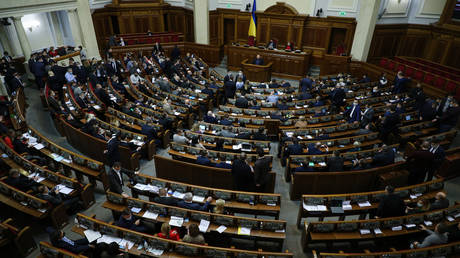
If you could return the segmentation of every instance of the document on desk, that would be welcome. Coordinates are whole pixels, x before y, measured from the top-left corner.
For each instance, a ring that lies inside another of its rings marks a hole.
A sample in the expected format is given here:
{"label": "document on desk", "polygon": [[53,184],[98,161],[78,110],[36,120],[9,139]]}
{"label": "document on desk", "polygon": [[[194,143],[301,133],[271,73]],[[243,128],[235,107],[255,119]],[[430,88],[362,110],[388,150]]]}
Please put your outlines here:
{"label": "document on desk", "polygon": [[352,210],[352,208],[351,201],[349,200],[345,201],[343,201],[342,204],[342,209],[345,210]]}
{"label": "document on desk", "polygon": [[174,197],[179,199],[183,199],[185,195],[186,194],[176,191],[174,191],[172,195]]}
{"label": "document on desk", "polygon": [[370,207],[371,205],[372,204],[368,201],[364,202],[358,203],[359,207]]}
{"label": "document on desk", "polygon": [[416,227],[416,225],[414,224],[407,224],[404,226],[408,229],[412,229]]}
{"label": "document on desk", "polygon": [[401,231],[402,230],[402,226],[394,226],[396,227],[392,227],[392,231]]}
{"label": "document on desk", "polygon": [[38,150],[40,150],[44,148],[45,146],[43,144],[39,143],[33,146],[33,147]]}
{"label": "document on desk", "polygon": [[124,249],[126,245],[127,243],[128,245],[128,250],[132,248],[133,247],[135,243],[131,241],[124,239],[122,239],[118,244],[120,248],[120,249]]}
{"label": "document on desk", "polygon": [[182,227],[184,220],[183,218],[174,216],[171,216],[169,223],[169,225],[178,227]]}
{"label": "document on desk", "polygon": [[146,250],[154,255],[159,257],[160,256],[164,253],[164,250],[151,248],[149,248]]}
{"label": "document on desk", "polygon": [[242,227],[238,227],[238,235],[250,235],[251,231],[251,229],[250,228]]}
{"label": "document on desk", "polygon": [[145,211],[142,217],[151,219],[156,220],[158,216],[158,214],[148,211]]}
{"label": "document on desk", "polygon": [[375,228],[374,231],[375,234],[382,234],[382,232],[379,228]]}
{"label": "document on desk", "polygon": [[68,195],[69,194],[73,191],[73,189],[61,184],[60,184],[56,186],[58,190],[60,193]]}
{"label": "document on desk", "polygon": [[113,242],[116,242],[118,244],[122,239],[120,238],[108,235],[101,235],[103,236],[97,239],[97,243],[105,243],[109,244]]}
{"label": "document on desk", "polygon": [[219,233],[223,233],[227,228],[226,226],[222,225],[220,226],[215,230],[218,231]]}
{"label": "document on desk", "polygon": [[141,208],[133,207],[132,206],[131,211],[134,213],[139,213],[142,209]]}
{"label": "document on desk", "polygon": [[369,234],[372,232],[368,229],[360,229],[360,234],[362,235]]}
{"label": "document on desk", "polygon": [[144,190],[147,185],[138,183],[137,182],[135,186],[134,184],[134,188],[140,190],[140,191],[144,191]]}
{"label": "document on desk", "polygon": [[84,231],[85,236],[90,243],[97,239],[101,238],[103,236],[100,233],[100,232],[88,229]]}
{"label": "document on desk", "polygon": [[205,198],[205,197],[195,195],[192,197],[192,201],[195,202],[204,202]]}
{"label": "document on desk", "polygon": [[199,227],[199,230],[202,232],[207,232],[208,227],[209,229],[210,221],[205,220],[201,219]]}

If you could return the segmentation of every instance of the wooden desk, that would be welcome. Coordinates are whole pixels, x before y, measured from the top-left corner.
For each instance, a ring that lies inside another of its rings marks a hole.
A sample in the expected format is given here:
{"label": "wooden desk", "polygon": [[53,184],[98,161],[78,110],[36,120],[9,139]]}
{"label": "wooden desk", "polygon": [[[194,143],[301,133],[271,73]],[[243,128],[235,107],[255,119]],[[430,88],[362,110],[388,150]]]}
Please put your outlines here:
{"label": "wooden desk", "polygon": [[273,50],[261,49],[254,47],[227,46],[228,56],[227,64],[229,70],[241,70],[241,62],[246,59],[253,60],[258,53],[263,58],[265,63],[273,62],[272,69],[272,75],[286,77],[294,79],[299,79],[306,74],[310,66],[310,62],[311,52],[302,53],[288,52],[280,50]]}
{"label": "wooden desk", "polygon": [[269,62],[268,64],[264,65],[260,65],[252,64],[252,62],[247,59],[246,59],[241,62],[241,64],[243,72],[247,77],[248,80],[253,81],[262,82],[266,82],[271,80],[271,76],[272,66],[273,62]]}

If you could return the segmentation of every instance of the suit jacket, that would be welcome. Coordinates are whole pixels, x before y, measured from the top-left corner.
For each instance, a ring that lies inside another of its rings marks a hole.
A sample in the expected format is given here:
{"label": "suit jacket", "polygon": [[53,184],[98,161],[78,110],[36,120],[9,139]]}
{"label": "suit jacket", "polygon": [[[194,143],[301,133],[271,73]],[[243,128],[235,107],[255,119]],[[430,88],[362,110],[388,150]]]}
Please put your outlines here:
{"label": "suit jacket", "polygon": [[[350,122],[360,121],[361,112],[360,109],[360,105],[356,105],[355,108],[353,104],[348,110],[344,112],[344,115],[349,122],[352,123]],[[353,109],[354,107],[354,111]]]}
{"label": "suit jacket", "polygon": [[143,134],[147,136],[147,138],[149,141],[156,138],[157,134],[155,128],[146,124],[143,124],[141,128],[141,134]]}
{"label": "suit jacket", "polygon": [[308,78],[305,78],[301,79],[301,80],[299,84],[300,90],[302,92],[306,92],[312,88],[312,80]]}
{"label": "suit jacket", "polygon": [[18,178],[9,177],[4,180],[5,183],[22,191],[27,191],[31,189],[31,187],[37,184],[36,182],[22,175],[21,174]]}
{"label": "suit jacket", "polygon": [[299,155],[303,154],[303,149],[301,145],[299,144],[292,144],[287,147],[287,155]]}
{"label": "suit jacket", "polygon": [[114,164],[113,163],[121,160],[121,158],[119,150],[120,141],[114,137],[107,142],[107,154],[110,166]]}
{"label": "suit jacket", "polygon": [[235,159],[232,165],[232,171],[231,169],[234,184],[234,188],[237,190],[244,191],[251,191],[254,187],[254,177],[251,171],[251,169],[249,165],[245,162],[239,159]]}
{"label": "suit jacket", "polygon": [[212,164],[209,158],[200,155],[200,156],[197,157],[196,163],[200,165],[208,166],[212,166]]}
{"label": "suit jacket", "polygon": [[431,210],[440,209],[448,208],[449,206],[449,200],[447,199],[439,199],[441,200],[436,200],[432,203],[430,208]]}
{"label": "suit jacket", "polygon": [[418,150],[413,152],[408,156],[407,161],[406,161],[409,166],[410,171],[417,171],[421,172],[426,171],[433,165],[434,158],[434,154],[430,152],[427,150]]}
{"label": "suit jacket", "polygon": [[406,207],[404,201],[396,194],[388,194],[390,195],[385,195],[380,201],[379,206],[377,210],[377,214],[376,215],[382,218],[394,217],[401,216],[405,215],[405,211]]}
{"label": "suit jacket", "polygon": [[264,62],[263,58],[258,58],[260,59],[255,58],[253,61],[253,64],[258,65],[263,65],[264,63]]}
{"label": "suit jacket", "polygon": [[[77,254],[81,253],[89,249],[90,248],[87,242],[81,241],[72,241],[75,243],[72,245],[65,241],[61,239],[54,243],[53,244],[53,245],[59,248],[64,249],[72,253]],[[84,242],[84,244],[82,243],[79,242]]]}
{"label": "suit jacket", "polygon": [[63,200],[59,194],[54,194],[50,192],[51,193],[46,194],[42,194],[42,193],[37,194],[37,197],[41,199],[45,200],[52,204],[53,206],[57,206],[61,204]]}
{"label": "suit jacket", "polygon": [[235,82],[229,80],[224,83],[224,87],[225,95],[227,98],[233,98],[235,94],[236,88]]}
{"label": "suit jacket", "polygon": [[344,161],[342,157],[337,157],[333,156],[333,157],[328,158],[327,163],[329,170],[330,171],[334,172],[337,171],[342,171],[343,169]]}
{"label": "suit jacket", "polygon": [[206,211],[208,210],[209,202],[205,202],[204,204],[192,203],[188,203],[182,200],[178,202],[177,205],[182,208],[201,211]]}
{"label": "suit jacket", "polygon": [[131,177],[133,173],[130,171],[122,168],[120,171],[121,180],[120,178],[114,170],[112,168],[109,172],[109,185],[110,191],[115,193],[120,194],[123,192],[122,186],[124,186],[124,184],[123,173],[129,175],[127,176]]}
{"label": "suit jacket", "polygon": [[367,109],[366,109],[363,114],[361,118],[362,119],[362,123],[365,125],[371,122],[372,122],[375,112],[373,108],[371,107]]}
{"label": "suit jacket", "polygon": [[346,96],[346,95],[345,91],[341,88],[337,89],[334,89],[331,93],[331,101],[332,101],[334,105],[338,105],[339,106],[343,105],[343,100]]}
{"label": "suit jacket", "polygon": [[265,157],[261,158],[258,158],[255,163],[254,168],[254,179],[256,184],[264,185],[267,184],[270,178],[269,176],[270,168],[270,163],[271,161],[269,157]]}
{"label": "suit jacket", "polygon": [[165,205],[176,206],[178,201],[177,200],[176,198],[170,197],[165,197],[158,196],[154,197],[153,201],[157,203],[163,204]]}
{"label": "suit jacket", "polygon": [[248,108],[248,101],[247,99],[243,97],[238,97],[240,98],[237,98],[235,102],[235,106],[239,108]]}

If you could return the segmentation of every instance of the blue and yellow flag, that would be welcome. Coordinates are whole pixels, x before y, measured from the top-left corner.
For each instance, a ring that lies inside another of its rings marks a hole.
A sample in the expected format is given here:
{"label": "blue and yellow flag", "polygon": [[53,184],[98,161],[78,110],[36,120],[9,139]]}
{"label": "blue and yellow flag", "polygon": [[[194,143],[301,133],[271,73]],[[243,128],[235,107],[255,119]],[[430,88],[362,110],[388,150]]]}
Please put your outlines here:
{"label": "blue and yellow flag", "polygon": [[255,38],[256,38],[256,13],[255,15],[256,9],[256,0],[253,1],[253,2],[251,18],[249,27],[248,36],[251,37],[251,36]]}

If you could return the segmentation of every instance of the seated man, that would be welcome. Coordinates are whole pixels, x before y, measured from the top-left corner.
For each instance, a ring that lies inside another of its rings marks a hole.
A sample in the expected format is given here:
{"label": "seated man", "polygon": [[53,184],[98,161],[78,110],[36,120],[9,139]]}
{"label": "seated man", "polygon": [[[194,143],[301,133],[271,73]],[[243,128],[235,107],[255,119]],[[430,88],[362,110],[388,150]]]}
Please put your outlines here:
{"label": "seated man", "polygon": [[160,188],[159,191],[158,196],[155,196],[153,200],[154,202],[166,205],[174,206],[177,205],[177,199],[169,196],[167,194],[167,190],[164,188]]}
{"label": "seated man", "polygon": [[136,219],[129,208],[126,208],[122,213],[116,225],[120,227],[126,228],[131,230],[143,233],[145,233],[148,231],[146,227],[141,225],[141,221],[140,219]]}
{"label": "seated man", "polygon": [[245,97],[243,93],[241,96],[237,98],[235,102],[235,106],[239,108],[248,108],[249,104],[247,99]]}
{"label": "seated man", "polygon": [[327,161],[328,170],[334,172],[343,170],[344,163],[344,159],[340,156],[340,151],[336,150],[333,152],[333,156],[328,158]]}
{"label": "seated man", "polygon": [[232,126],[233,122],[232,124],[232,121],[229,120],[229,115],[227,114],[225,114],[223,119],[220,120],[219,124],[226,126]]}
{"label": "seated man", "polygon": [[277,106],[278,110],[288,110],[289,108],[284,100],[280,102],[278,102]]}
{"label": "seated man", "polygon": [[446,197],[446,194],[443,192],[438,192],[435,197],[435,199],[431,204],[430,210],[431,208],[431,210],[448,208],[449,206],[449,201]]}
{"label": "seated man", "polygon": [[381,199],[378,207],[377,212],[375,217],[378,218],[384,218],[402,216],[405,214],[406,205],[399,195],[394,193],[394,187],[390,185],[388,185],[385,189],[386,195]]}
{"label": "seated man", "polygon": [[38,192],[37,197],[44,200],[48,201],[54,207],[55,207],[63,203],[66,207],[69,214],[73,214],[75,213],[83,207],[80,203],[79,205],[79,201],[78,197],[68,198],[67,198],[60,193],[58,189],[54,188],[50,193],[50,191],[47,186],[41,185],[38,188]]}
{"label": "seated man", "polygon": [[411,244],[411,249],[415,249],[428,247],[430,246],[443,244],[447,243],[448,239],[447,227],[445,223],[441,222],[435,226],[435,230],[433,231],[432,231],[428,229],[422,224],[420,226],[422,230],[426,231],[429,235],[420,243],[416,241]]}
{"label": "seated man", "polygon": [[83,238],[78,240],[72,240],[66,237],[64,232],[60,230],[55,230],[57,231],[52,232],[50,236],[50,241],[53,246],[66,250],[75,254],[78,254],[86,251],[90,249],[89,243],[87,239]]}
{"label": "seated man", "polygon": [[254,99],[253,101],[252,99],[251,106],[250,105],[249,109],[257,110],[260,110],[261,108],[259,104],[258,106],[258,103],[256,99]]}
{"label": "seated man", "polygon": [[266,141],[267,139],[267,135],[265,133],[265,128],[263,127],[259,127],[258,131],[257,132],[253,134],[252,138],[253,140]]}
{"label": "seated man", "polygon": [[264,63],[264,61],[260,55],[258,54],[254,60],[253,59],[253,64],[258,65],[263,65]]}
{"label": "seated man", "polygon": [[212,197],[209,197],[207,198],[205,203],[203,204],[193,203],[192,200],[193,196],[192,193],[188,192],[186,194],[185,192],[184,198],[183,200],[178,202],[178,206],[182,208],[190,209],[195,210],[204,211],[208,211],[208,207],[211,201],[212,201]]}
{"label": "seated man", "polygon": [[206,116],[204,116],[203,121],[207,123],[217,124],[218,122],[218,121],[212,111],[208,111]]}
{"label": "seated man", "polygon": [[4,181],[5,183],[22,191],[26,192],[32,189],[32,190],[37,188],[40,184],[36,182],[21,174],[20,173],[18,169],[10,169],[8,177]]}
{"label": "seated man", "polygon": [[212,162],[210,160],[207,156],[207,152],[206,150],[202,150],[201,149],[200,154],[197,158],[196,163],[200,165],[209,166],[213,166]]}
{"label": "seated man", "polygon": [[190,143],[190,141],[186,136],[185,138],[183,130],[178,130],[176,134],[173,135],[173,142],[181,144],[186,144]]}
{"label": "seated man", "polygon": [[[310,143],[308,146],[308,155],[320,155],[325,153],[319,148],[324,146],[319,142],[315,143],[317,144]],[[327,150],[327,145],[326,148]]]}

